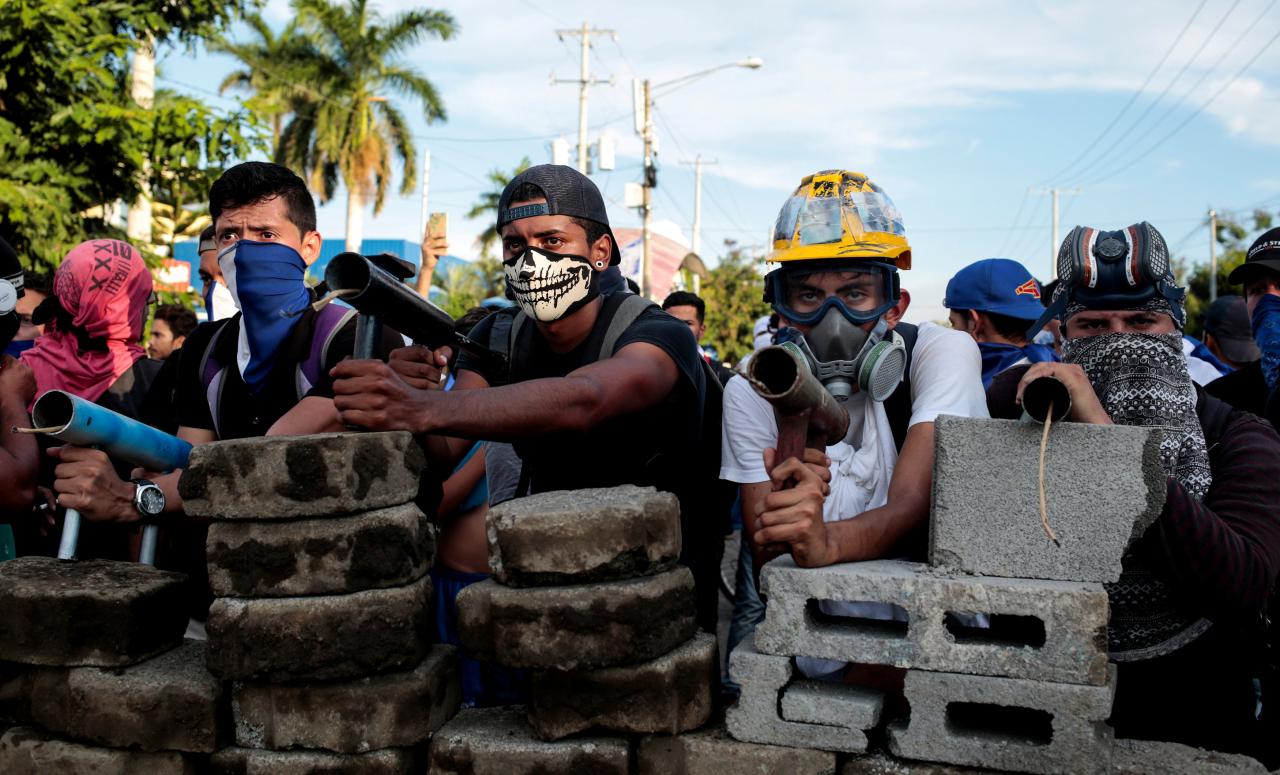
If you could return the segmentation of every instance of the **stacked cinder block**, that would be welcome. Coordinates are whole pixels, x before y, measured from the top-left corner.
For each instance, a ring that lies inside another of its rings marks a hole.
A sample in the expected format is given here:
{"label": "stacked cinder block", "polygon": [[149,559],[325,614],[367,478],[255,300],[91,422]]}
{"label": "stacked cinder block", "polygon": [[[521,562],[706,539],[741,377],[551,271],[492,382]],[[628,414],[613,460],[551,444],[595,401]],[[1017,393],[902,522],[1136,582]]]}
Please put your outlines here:
{"label": "stacked cinder block", "polygon": [[184,576],[133,563],[102,561],[66,562],[44,557],[25,557],[0,564],[0,771],[9,775],[86,772],[187,773],[201,768],[226,734],[224,692],[206,668],[204,643],[182,640],[187,621],[183,590]]}
{"label": "stacked cinder block", "polygon": [[[728,731],[741,740],[852,751],[866,749],[864,731],[880,721],[876,697],[842,685],[824,685],[819,696],[812,684],[792,677],[794,656],[906,668],[905,692],[911,718],[888,725],[889,751],[908,759],[1026,772],[1106,771],[1111,767],[1112,731],[1106,724],[1114,692],[1114,671],[1106,664],[1108,605],[1103,583],[1118,579],[1124,549],[1160,514],[1166,489],[1156,444],[1145,429],[1065,423],[1053,427],[1046,476],[1049,521],[1061,544],[1056,546],[1045,534],[1038,509],[1040,427],[1009,421],[940,417],[937,422],[929,566],[892,559],[802,570],[787,556],[768,564],[762,575],[768,614],[751,641],[731,656],[731,673],[743,686],[743,700],[726,714]],[[888,604],[899,614],[894,622],[823,613],[822,601]]]}
{"label": "stacked cinder block", "polygon": [[458,708],[460,693],[456,649],[428,643],[431,585],[427,574],[435,554],[434,528],[413,503],[425,457],[409,433],[353,433],[237,440],[196,447],[180,485],[188,515],[213,519],[208,538],[208,568],[215,599],[207,620],[209,670],[230,682],[235,745],[213,754],[214,772],[298,772],[407,773],[420,769],[422,745]]}

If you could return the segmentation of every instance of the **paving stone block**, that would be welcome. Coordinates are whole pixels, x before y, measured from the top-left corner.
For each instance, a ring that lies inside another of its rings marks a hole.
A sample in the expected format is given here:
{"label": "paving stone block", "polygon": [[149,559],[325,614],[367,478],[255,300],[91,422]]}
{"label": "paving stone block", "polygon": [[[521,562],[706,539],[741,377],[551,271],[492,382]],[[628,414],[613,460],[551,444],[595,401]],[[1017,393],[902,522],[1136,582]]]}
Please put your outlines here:
{"label": "paving stone block", "polygon": [[209,527],[207,554],[210,584],[214,595],[225,597],[269,597],[338,594],[403,585],[422,577],[430,567],[435,554],[435,530],[429,520],[411,503],[350,516],[324,519],[268,522],[232,521],[216,522]]}
{"label": "paving stone block", "polygon": [[554,742],[539,740],[526,720],[523,707],[464,709],[432,737],[429,774],[436,775],[577,775],[584,772],[593,775],[627,775],[630,771],[630,747],[627,738],[585,735]]}
{"label": "paving stone block", "polygon": [[784,720],[813,724],[831,725],[866,730],[874,727],[879,723],[884,696],[879,692],[841,683],[805,680],[793,682],[784,689],[781,699],[781,715]]}
{"label": "paving stone block", "polygon": [[0,772],[9,775],[132,775],[139,772],[148,775],[195,775],[200,771],[197,758],[177,752],[145,752],[93,746],[57,738],[29,727],[14,727],[0,735]]}
{"label": "paving stone block", "polygon": [[977,773],[990,773],[998,771],[983,768],[973,768],[930,762],[915,761],[896,758],[880,753],[849,757],[840,770],[840,775],[973,775]]}
{"label": "paving stone block", "polygon": [[486,518],[490,565],[496,581],[509,586],[537,586],[571,584],[631,578],[669,570],[678,561],[681,545],[679,506],[675,496],[649,487],[626,486],[551,492],[508,501],[490,510]]}
{"label": "paving stone block", "polygon": [[908,670],[904,692],[911,709],[907,726],[895,723],[887,727],[890,752],[906,758],[1029,773],[1107,772],[1111,766],[1113,733],[1105,721],[1110,715],[1116,679],[1112,668],[1107,685],[1095,686],[1041,682],[1017,679]]}
{"label": "paving stone block", "polygon": [[218,751],[211,757],[210,768],[211,775],[417,775],[422,772],[421,754],[412,749],[384,749],[362,754],[338,754],[326,751],[304,750],[276,751],[230,747]]}
{"label": "paving stone block", "polygon": [[1117,739],[1113,750],[1111,771],[1117,775],[1165,775],[1169,773],[1195,773],[1199,775],[1262,775],[1268,771],[1260,761],[1242,754],[1233,754],[1206,750],[1169,742]]}
{"label": "paving stone block", "polygon": [[641,738],[637,746],[636,775],[781,775],[835,775],[837,766],[836,756],[833,752],[741,742],[730,738],[721,726],[710,729],[672,736],[648,736]]}
{"label": "paving stone block", "polygon": [[221,684],[207,671],[204,641],[187,641],[178,648],[128,668],[111,670],[91,667],[37,669],[32,673],[31,716],[35,723],[53,733],[101,745],[122,748],[137,748],[147,751],[181,751],[207,754],[217,749],[226,711]]}
{"label": "paving stone block", "polygon": [[464,650],[474,658],[520,668],[563,670],[589,669],[645,662],[668,652],[693,637],[696,630],[693,579],[687,568],[679,567],[661,574],[624,581],[555,587],[513,588],[488,580],[467,587],[457,597],[458,627]]}
{"label": "paving stone block", "polygon": [[30,699],[33,668],[10,662],[0,662],[0,732],[8,724],[20,725],[30,723]]}
{"label": "paving stone block", "polygon": [[187,515],[226,520],[305,519],[372,510],[409,502],[418,492],[419,475],[425,465],[425,457],[412,435],[406,432],[343,433],[282,437],[258,437],[217,442],[195,446],[178,486]]}
{"label": "paving stone block", "polygon": [[[804,656],[941,671],[1099,685],[1107,679],[1106,626],[1110,610],[1102,584],[967,576],[903,561],[881,560],[807,569],[797,567],[790,556],[771,561],[762,572],[762,586],[769,599],[765,619],[756,632],[756,645],[763,653]],[[909,620],[904,624],[823,614],[816,601],[881,602],[902,607]],[[948,612],[990,614],[990,628],[969,627],[947,616]]]}
{"label": "paving stone block", "polygon": [[[780,714],[780,696],[785,696],[785,689],[793,674],[792,658],[758,653],[752,638],[748,638],[738,645],[730,657],[730,677],[743,688],[738,702],[726,710],[726,727],[730,735],[740,741],[770,745],[858,753],[866,751],[868,743],[865,730],[872,725],[851,727],[838,726],[835,719],[819,724],[785,720]],[[849,703],[860,702],[864,707],[853,715],[860,719],[879,719],[884,698],[877,692],[866,691],[859,697],[849,697]],[[846,708],[843,712],[848,716],[851,712]]]}
{"label": "paving stone block", "polygon": [[209,670],[218,678],[245,681],[290,682],[337,680],[407,669],[423,661],[430,621],[431,578],[425,577],[407,586],[341,595],[280,598],[218,598],[212,604],[207,622]]}
{"label": "paving stone block", "polygon": [[99,560],[68,562],[46,557],[26,556],[0,564],[0,660],[51,666],[125,666],[180,645],[187,623],[186,576],[140,564]]}
{"label": "paving stone block", "polygon": [[716,637],[707,633],[701,633],[669,653],[644,663],[594,670],[564,671],[536,671],[531,675],[529,721],[542,739],[555,740],[591,728],[630,733],[677,733],[697,728],[707,722],[713,709],[713,696],[718,684],[719,659]]}
{"label": "paving stone block", "polygon": [[370,676],[348,681],[307,684],[236,684],[231,695],[237,745],[247,748],[287,749],[294,748],[322,749],[340,753],[358,753],[387,748],[412,747],[427,741],[433,732],[457,712],[462,697],[457,648],[446,645],[432,646],[423,662],[411,671]]}
{"label": "paving stone block", "polygon": [[1051,429],[1046,458],[1045,485],[1048,520],[1061,545],[1055,545],[1043,531],[1039,509],[1039,454],[1043,425],[1008,420],[976,419],[942,415],[935,424],[935,461],[930,529],[930,564],[987,576],[1054,579],[1106,583],[1118,580],[1124,551],[1162,512],[1168,479],[1160,465],[1158,441],[1147,429],[1129,426],[1103,426],[1070,422],[1055,423]]}

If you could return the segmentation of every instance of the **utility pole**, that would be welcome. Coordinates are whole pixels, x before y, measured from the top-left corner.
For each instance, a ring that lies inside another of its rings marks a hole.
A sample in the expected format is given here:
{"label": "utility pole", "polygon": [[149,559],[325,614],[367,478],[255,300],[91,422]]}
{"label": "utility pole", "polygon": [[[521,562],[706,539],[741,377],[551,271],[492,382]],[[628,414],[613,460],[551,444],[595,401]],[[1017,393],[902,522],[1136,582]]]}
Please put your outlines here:
{"label": "utility pole", "polygon": [[1210,245],[1210,258],[1209,297],[1211,303],[1217,299],[1217,271],[1216,248],[1216,211],[1212,208],[1208,211],[1209,221]]}
{"label": "utility pole", "polygon": [[652,198],[653,190],[656,186],[656,169],[654,155],[654,136],[652,114],[652,93],[650,80],[644,79],[642,87],[643,110],[642,125],[644,176],[643,182],[642,229],[641,296],[652,297],[651,261],[651,232]]}
{"label": "utility pole", "polygon": [[595,35],[609,35],[612,39],[617,40],[616,31],[609,29],[591,28],[585,20],[580,29],[556,29],[557,37],[563,41],[566,36],[579,36],[581,45],[580,76],[576,79],[556,79],[552,76],[552,83],[576,83],[579,87],[579,128],[577,149],[578,153],[578,170],[584,174],[588,174],[588,91],[590,86],[599,84],[612,83],[612,78],[608,80],[591,79],[589,72],[590,36]]}
{"label": "utility pole", "polygon": [[1059,237],[1060,199],[1061,195],[1073,196],[1081,193],[1083,189],[1077,188],[1069,190],[1063,190],[1055,187],[1048,189],[1031,189],[1032,193],[1051,196],[1052,219],[1050,255],[1050,279],[1057,279],[1057,257],[1060,242]]}
{"label": "utility pole", "polygon": [[[424,149],[422,187],[420,245],[425,246],[428,240],[429,218],[429,187],[431,155],[429,149]],[[429,267],[424,254],[420,259],[419,275],[416,282],[416,290],[425,297],[429,294],[434,269],[434,265]]]}
{"label": "utility pole", "polygon": [[701,206],[702,172],[703,166],[717,164],[717,160],[711,159],[704,159],[698,154],[693,162],[683,161],[682,164],[693,166],[695,170],[694,207],[691,242],[691,251],[701,257],[701,240],[700,235],[702,210]]}
{"label": "utility pole", "polygon": [[[131,69],[131,96],[135,103],[148,111],[154,104],[156,63],[154,37],[144,32],[136,50]],[[126,234],[131,241],[137,243],[152,243],[152,226],[151,163],[149,156],[144,158],[138,179],[141,191],[129,208],[127,215]]]}

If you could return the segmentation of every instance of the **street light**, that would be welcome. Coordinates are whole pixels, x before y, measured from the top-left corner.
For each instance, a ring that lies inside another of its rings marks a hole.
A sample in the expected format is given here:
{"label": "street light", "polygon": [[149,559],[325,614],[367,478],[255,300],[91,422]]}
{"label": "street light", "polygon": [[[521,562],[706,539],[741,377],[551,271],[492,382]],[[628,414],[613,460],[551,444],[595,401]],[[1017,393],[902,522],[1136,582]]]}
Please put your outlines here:
{"label": "street light", "polygon": [[663,82],[653,87],[648,79],[643,80],[641,91],[642,106],[638,112],[642,118],[639,128],[644,147],[644,175],[643,179],[641,289],[642,295],[648,297],[652,293],[651,270],[651,234],[652,192],[656,185],[656,171],[653,147],[654,133],[652,116],[653,110],[653,93],[655,89],[665,89],[667,93],[720,70],[736,67],[756,70],[765,64],[762,58],[748,57],[737,61],[720,65]]}

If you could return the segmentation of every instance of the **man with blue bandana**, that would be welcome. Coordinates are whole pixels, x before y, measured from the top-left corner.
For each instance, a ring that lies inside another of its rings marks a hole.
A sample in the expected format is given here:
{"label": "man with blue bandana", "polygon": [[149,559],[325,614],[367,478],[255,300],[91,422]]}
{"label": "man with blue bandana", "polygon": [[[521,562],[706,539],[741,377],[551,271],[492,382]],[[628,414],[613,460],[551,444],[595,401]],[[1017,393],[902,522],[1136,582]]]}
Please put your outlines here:
{"label": "man with blue bandana", "polygon": [[1246,252],[1246,261],[1234,270],[1229,277],[1229,282],[1242,284],[1255,340],[1261,352],[1260,365],[1264,382],[1270,395],[1265,408],[1265,416],[1275,427],[1280,428],[1280,228],[1273,228],[1258,237]]}

